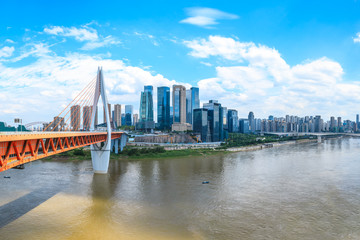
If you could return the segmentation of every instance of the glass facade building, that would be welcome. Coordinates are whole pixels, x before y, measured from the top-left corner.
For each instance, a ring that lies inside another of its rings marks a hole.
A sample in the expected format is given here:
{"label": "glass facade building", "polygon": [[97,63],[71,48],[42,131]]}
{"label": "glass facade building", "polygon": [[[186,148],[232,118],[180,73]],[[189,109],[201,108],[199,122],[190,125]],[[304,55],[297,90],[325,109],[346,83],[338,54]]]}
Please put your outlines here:
{"label": "glass facade building", "polygon": [[125,105],[125,125],[130,126],[134,124],[132,124],[133,112],[133,106],[131,105]]}
{"label": "glass facade building", "polygon": [[200,108],[199,92],[199,88],[195,87],[191,87],[189,91],[188,89],[186,92],[186,122],[192,124],[193,124],[193,113],[194,109]]}
{"label": "glass facade building", "polygon": [[209,141],[208,136],[208,127],[209,129],[208,122],[208,110],[203,108],[197,108],[199,109],[194,109],[193,114],[194,118],[193,119],[193,131],[200,134],[200,138],[202,142],[207,142]]}
{"label": "glass facade building", "polygon": [[169,129],[171,125],[170,124],[170,88],[168,87],[158,87],[157,90],[157,120],[159,127],[159,129],[163,130],[164,129]]}
{"label": "glass facade building", "polygon": [[250,132],[254,133],[255,131],[255,121],[254,114],[253,112],[249,112],[248,118],[249,124],[249,126]]}
{"label": "glass facade building", "polygon": [[184,86],[178,85],[173,85],[173,123],[185,123],[186,121],[186,89]]}
{"label": "glass facade building", "polygon": [[211,136],[211,140],[212,142],[216,142],[223,141],[224,139],[223,118],[223,113],[221,105],[218,101],[214,100],[210,100],[209,103],[204,103],[203,106],[206,109],[208,109],[208,117],[209,125]]}
{"label": "glass facade building", "polygon": [[144,92],[141,92],[140,109],[140,122],[150,121],[154,121],[153,116],[153,86],[144,86]]}
{"label": "glass facade building", "polygon": [[244,133],[246,134],[250,133],[249,126],[249,120],[247,119],[240,119],[239,122],[239,127],[240,133]]}
{"label": "glass facade building", "polygon": [[228,131],[234,133],[239,131],[238,126],[239,121],[238,120],[238,112],[236,110],[230,109],[227,112],[228,118],[227,116],[228,124]]}

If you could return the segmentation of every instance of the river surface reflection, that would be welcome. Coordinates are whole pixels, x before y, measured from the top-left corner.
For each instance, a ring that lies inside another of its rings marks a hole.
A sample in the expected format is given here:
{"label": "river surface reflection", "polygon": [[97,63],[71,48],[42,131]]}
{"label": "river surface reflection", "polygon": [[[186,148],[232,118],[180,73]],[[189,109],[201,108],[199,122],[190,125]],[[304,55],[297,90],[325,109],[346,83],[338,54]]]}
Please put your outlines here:
{"label": "river surface reflection", "polygon": [[[360,239],[360,139],[351,138],[330,139],[321,144],[311,143],[284,146],[256,151],[209,156],[153,160],[129,161],[111,161],[109,175],[94,175],[91,170],[91,161],[65,162],[37,161],[28,165],[25,170],[12,169],[0,174],[0,239],[257,239]],[[210,184],[201,184],[208,180]]]}

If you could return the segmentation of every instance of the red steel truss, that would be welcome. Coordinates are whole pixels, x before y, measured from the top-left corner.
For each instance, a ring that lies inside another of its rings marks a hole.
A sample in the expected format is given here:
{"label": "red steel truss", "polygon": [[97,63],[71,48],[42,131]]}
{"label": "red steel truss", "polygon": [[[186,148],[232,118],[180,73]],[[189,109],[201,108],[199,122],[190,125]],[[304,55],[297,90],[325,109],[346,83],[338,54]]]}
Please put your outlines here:
{"label": "red steel truss", "polygon": [[[41,133],[36,133],[18,134],[14,133],[8,134],[4,133],[0,135],[0,172],[4,171],[22,164],[33,161],[70,150],[106,141],[107,136],[107,132],[43,132]],[[120,138],[123,133],[121,132],[112,132],[111,139]]]}

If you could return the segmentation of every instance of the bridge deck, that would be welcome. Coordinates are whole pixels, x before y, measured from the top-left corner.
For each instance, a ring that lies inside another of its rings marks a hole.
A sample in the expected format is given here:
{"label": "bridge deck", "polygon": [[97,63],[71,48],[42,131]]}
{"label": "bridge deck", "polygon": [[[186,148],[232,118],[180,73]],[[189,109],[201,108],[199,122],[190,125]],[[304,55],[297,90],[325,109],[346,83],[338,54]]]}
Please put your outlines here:
{"label": "bridge deck", "polygon": [[[107,140],[107,132],[0,132],[0,172],[19,165],[63,152],[97,143],[104,142]],[[123,132],[113,132],[111,135],[111,139],[120,138]]]}

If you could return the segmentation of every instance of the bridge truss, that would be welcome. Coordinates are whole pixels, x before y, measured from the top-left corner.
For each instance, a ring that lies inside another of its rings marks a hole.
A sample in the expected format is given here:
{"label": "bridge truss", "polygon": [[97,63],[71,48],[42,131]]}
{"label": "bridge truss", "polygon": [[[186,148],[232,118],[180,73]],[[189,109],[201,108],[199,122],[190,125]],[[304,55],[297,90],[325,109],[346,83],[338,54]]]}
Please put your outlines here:
{"label": "bridge truss", "polygon": [[[17,166],[29,162],[74,149],[102,142],[106,142],[108,132],[54,132],[52,133],[39,133],[17,134],[12,134],[0,135],[0,172]],[[111,139],[121,138],[122,132],[112,132]]]}

